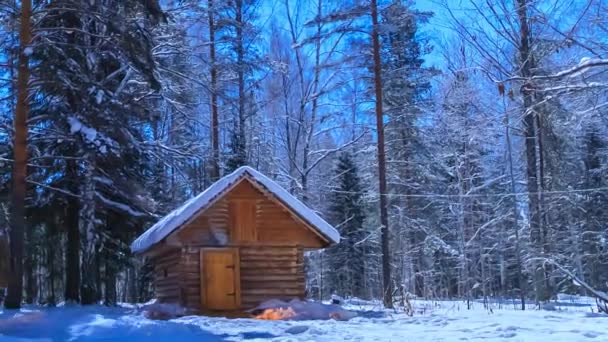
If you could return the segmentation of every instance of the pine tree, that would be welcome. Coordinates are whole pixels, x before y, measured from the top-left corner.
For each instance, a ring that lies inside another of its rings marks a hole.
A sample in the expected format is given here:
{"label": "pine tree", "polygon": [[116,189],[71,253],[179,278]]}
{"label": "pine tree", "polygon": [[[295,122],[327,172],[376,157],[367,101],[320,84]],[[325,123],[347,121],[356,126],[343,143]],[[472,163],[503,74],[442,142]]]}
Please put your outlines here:
{"label": "pine tree", "polygon": [[343,296],[366,297],[365,284],[365,263],[366,255],[365,251],[366,245],[365,241],[368,234],[365,229],[364,222],[366,217],[363,199],[363,191],[358,169],[354,162],[353,158],[347,151],[339,155],[335,171],[335,179],[336,185],[329,197],[330,203],[328,214],[332,222],[338,229],[341,235],[341,243],[327,250],[329,273],[326,286],[331,291]]}
{"label": "pine tree", "polygon": [[[66,299],[89,304],[102,299],[100,249],[109,248],[111,238],[103,231],[110,225],[112,212],[124,215],[121,224],[138,226],[148,214],[149,204],[144,199],[145,190],[140,181],[145,178],[138,167],[152,156],[143,142],[149,130],[139,123],[156,120],[156,112],[148,109],[146,101],[139,100],[160,89],[152,48],[151,28],[164,16],[144,11],[140,1],[122,1],[111,4],[92,3],[64,0],[44,5],[45,14],[35,27],[41,37],[45,31],[45,44],[34,46],[32,58],[37,61],[34,73],[39,85],[35,90],[42,100],[34,103],[32,123],[39,129],[53,131],[50,140],[38,140],[34,157],[41,159],[40,165],[46,163],[50,170],[37,170],[37,180],[62,191],[50,191],[42,200],[50,202],[65,214],[61,219],[67,228],[66,273]],[[118,117],[124,123],[119,127],[115,124]],[[45,156],[57,156],[55,161]],[[121,246],[122,252],[129,247]],[[89,16],[82,13],[96,13]]]}
{"label": "pine tree", "polygon": [[[435,70],[423,66],[425,53],[429,51],[428,43],[419,36],[419,27],[431,17],[432,13],[413,10],[411,2],[395,0],[382,11],[381,21],[386,29],[382,33],[382,51],[383,103],[388,120],[386,132],[387,138],[387,169],[390,192],[407,195],[415,193],[427,172],[420,167],[427,162],[421,156],[422,141],[418,123],[422,115],[428,108],[428,96],[431,88],[430,81],[432,76],[436,74]],[[399,228],[393,231],[395,251],[393,257],[400,260],[394,264],[399,265],[396,276],[400,284],[414,283],[407,289],[420,296],[424,295],[425,282],[424,273],[426,256],[423,247],[426,233],[414,222],[418,219],[419,208],[427,207],[426,201],[399,197],[391,198],[390,207],[398,209],[390,211],[392,219]]]}
{"label": "pine tree", "polygon": [[[584,209],[582,233],[580,237],[582,241],[582,251],[577,251],[579,255],[573,255],[574,259],[580,258],[582,271],[578,275],[583,280],[592,284],[602,291],[608,290],[608,247],[606,240],[607,233],[604,224],[608,219],[608,213],[606,209],[608,204],[608,197],[605,192],[597,191],[586,195],[582,205]],[[587,189],[602,188],[607,186],[608,164],[607,155],[608,144],[602,131],[597,125],[597,120],[592,120],[594,126],[588,127],[584,139],[585,148],[584,155],[585,175],[582,187]]]}

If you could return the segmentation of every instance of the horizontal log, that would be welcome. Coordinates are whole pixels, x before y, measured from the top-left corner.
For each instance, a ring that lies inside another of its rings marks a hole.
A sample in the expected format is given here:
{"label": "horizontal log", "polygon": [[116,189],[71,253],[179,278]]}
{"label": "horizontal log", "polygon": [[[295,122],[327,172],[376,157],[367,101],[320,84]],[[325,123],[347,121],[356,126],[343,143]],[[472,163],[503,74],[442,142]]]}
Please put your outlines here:
{"label": "horizontal log", "polygon": [[184,288],[186,289],[182,289],[181,293],[189,297],[190,296],[200,296],[200,289],[198,288]]}
{"label": "horizontal log", "polygon": [[156,261],[160,261],[177,258],[181,255],[181,253],[179,249],[175,249],[170,252],[153,257],[153,260]]}
{"label": "horizontal log", "polygon": [[194,291],[200,291],[201,285],[201,284],[197,282],[192,282],[194,283],[185,283],[181,286],[184,288],[190,289]]}
{"label": "horizontal log", "polygon": [[155,276],[154,283],[162,283],[166,282],[173,283],[177,282],[181,279],[178,277],[179,273],[172,273],[165,277],[161,275]]}
{"label": "horizontal log", "polygon": [[199,267],[200,265],[200,261],[196,260],[184,260],[179,264],[183,267],[187,267],[185,268],[192,267]]}
{"label": "horizontal log", "polygon": [[179,293],[180,289],[180,287],[176,284],[169,284],[165,285],[156,285],[155,288],[155,293],[161,294],[164,293]]}
{"label": "horizontal log", "polygon": [[192,277],[190,278],[183,278],[181,281],[189,286],[197,285],[200,284],[200,277]]}
{"label": "horizontal log", "polygon": [[183,261],[179,264],[183,269],[187,269],[196,268],[200,267],[200,262],[197,260],[181,260]]}
{"label": "horizontal log", "polygon": [[175,293],[171,294],[160,294],[156,296],[156,299],[158,299],[158,301],[162,302],[179,303],[180,301],[180,299],[179,294]]}
{"label": "horizontal log", "polygon": [[154,256],[153,259],[159,259],[157,260],[163,259],[170,258],[180,254],[180,249],[174,248],[171,249]]}
{"label": "horizontal log", "polygon": [[162,259],[158,259],[153,262],[153,263],[155,266],[156,267],[167,267],[167,265],[174,265],[179,264],[179,263],[181,259],[181,255],[178,255],[172,258]]}
{"label": "horizontal log", "polygon": [[256,256],[284,256],[284,257],[297,255],[297,249],[288,247],[284,248],[271,248],[261,246],[257,248],[247,247],[241,247],[240,251],[241,257],[246,256],[251,256],[249,255]]}
{"label": "horizontal log", "polygon": [[277,262],[286,261],[286,262],[293,261],[297,261],[299,256],[295,255],[276,255],[272,256],[260,254],[249,254],[247,255],[241,255],[241,261],[257,261],[255,262],[264,261],[268,261]]}
{"label": "horizontal log", "polygon": [[182,273],[184,274],[191,275],[200,275],[200,269],[198,268],[196,269],[182,269]]}
{"label": "horizontal log", "polygon": [[200,274],[198,273],[182,272],[182,279],[185,281],[194,280],[199,281],[200,279]]}
{"label": "horizontal log", "polygon": [[180,259],[176,259],[174,260],[170,260],[157,263],[154,264],[154,270],[163,270],[169,268],[174,268],[178,265],[180,264]]}
{"label": "horizontal log", "polygon": [[275,289],[283,289],[287,290],[291,289],[301,291],[303,292],[305,288],[304,282],[247,282],[245,281],[241,283],[241,287],[243,291],[250,290],[257,290],[257,289],[261,290],[266,289],[270,290]]}
{"label": "horizontal log", "polygon": [[161,252],[153,257],[153,259],[161,259],[173,256],[174,255],[176,255],[180,253],[180,250],[175,248],[171,248],[171,249]]}
{"label": "horizontal log", "polygon": [[241,272],[241,277],[253,276],[258,275],[262,273],[266,275],[293,275],[302,273],[301,269],[297,268],[271,268],[262,270],[258,269],[243,269],[242,267]]}
{"label": "horizontal log", "polygon": [[276,261],[272,260],[264,261],[250,261],[246,259],[245,260],[241,259],[241,269],[252,268],[257,268],[261,269],[272,268],[294,268],[300,266],[295,260],[291,261]]}
{"label": "horizontal log", "polygon": [[181,264],[180,267],[183,272],[199,272],[200,270],[200,263],[189,263],[187,264]]}
{"label": "horizontal log", "polygon": [[241,282],[255,282],[262,281],[260,282],[273,281],[279,282],[288,281],[293,281],[304,282],[305,278],[304,274],[294,274],[284,275],[262,274],[253,274],[249,275],[241,275]]}
{"label": "horizontal log", "polygon": [[157,298],[160,303],[179,303],[180,301],[178,297],[172,296],[174,297],[159,297]]}
{"label": "horizontal log", "polygon": [[280,296],[291,295],[304,295],[303,291],[299,289],[284,289],[286,288],[280,289],[275,288],[271,289],[242,289],[241,292],[242,296],[253,295],[268,295],[272,296],[276,295]]}
{"label": "horizontal log", "polygon": [[251,271],[258,270],[261,274],[265,274],[266,269],[288,269],[297,270],[302,269],[303,264],[293,261],[281,263],[269,263],[257,262],[241,261],[241,270],[247,271]]}
{"label": "horizontal log", "polygon": [[178,279],[177,274],[172,275],[174,276],[164,277],[155,277],[154,282],[154,284],[158,285],[159,284],[170,284],[179,282],[179,277]]}

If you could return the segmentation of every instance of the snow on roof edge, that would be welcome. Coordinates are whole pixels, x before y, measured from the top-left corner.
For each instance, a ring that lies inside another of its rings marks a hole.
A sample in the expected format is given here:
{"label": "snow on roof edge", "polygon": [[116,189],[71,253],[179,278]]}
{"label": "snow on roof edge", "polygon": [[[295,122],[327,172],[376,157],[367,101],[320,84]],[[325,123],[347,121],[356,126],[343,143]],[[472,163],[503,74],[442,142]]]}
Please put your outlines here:
{"label": "snow on roof edge", "polygon": [[179,207],[171,212],[161,219],[136,239],[131,245],[131,251],[134,253],[142,253],[161,241],[184,224],[198,212],[204,209],[218,197],[224,193],[228,188],[247,174],[256,182],[263,186],[314,228],[331,242],[337,244],[340,240],[340,235],[338,231],[312,210],[300,201],[287,192],[286,190],[266,176],[254,169],[248,166],[242,166],[230,174],[222,178],[201,193],[187,201]]}

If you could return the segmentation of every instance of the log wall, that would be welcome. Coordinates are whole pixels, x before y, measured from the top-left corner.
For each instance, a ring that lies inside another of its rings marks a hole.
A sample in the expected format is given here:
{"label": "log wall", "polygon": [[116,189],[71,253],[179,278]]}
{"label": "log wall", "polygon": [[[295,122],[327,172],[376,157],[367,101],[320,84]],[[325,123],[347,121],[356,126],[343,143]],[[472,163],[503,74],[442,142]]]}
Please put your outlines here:
{"label": "log wall", "polygon": [[197,310],[201,309],[201,278],[200,274],[201,270],[200,263],[200,248],[184,248],[182,251],[181,267],[182,277],[182,281],[181,285],[183,288],[182,292],[183,294],[182,305],[188,308]]}
{"label": "log wall", "polygon": [[241,309],[249,309],[268,299],[277,299],[290,300],[294,298],[305,299],[305,279],[303,255],[303,249],[295,247],[240,247]]}
{"label": "log wall", "polygon": [[156,298],[160,303],[181,303],[180,290],[180,281],[181,273],[180,269],[181,253],[179,249],[173,249],[153,257],[154,269],[154,282]]}
{"label": "log wall", "polygon": [[201,248],[212,247],[231,247],[239,249],[241,310],[249,309],[268,299],[282,299],[305,298],[305,278],[303,254],[303,248],[322,248],[328,244],[276,199],[248,181],[242,181],[227,194],[213,205],[167,238],[165,246],[172,250],[159,252],[154,256],[156,296],[159,301],[175,303],[196,310],[203,310],[201,300],[201,291],[205,284],[201,284],[201,275],[200,254]]}
{"label": "log wall", "polygon": [[[294,298],[305,299],[305,279],[303,253],[302,248],[294,247],[277,247],[259,246],[257,247],[239,247],[240,267],[241,309],[246,310],[254,307],[263,301],[270,299],[277,299],[290,300]],[[181,297],[174,301],[186,307],[197,310],[201,310],[201,286],[205,285],[200,283],[200,248],[186,248],[182,250],[180,268],[182,276],[178,286]]]}

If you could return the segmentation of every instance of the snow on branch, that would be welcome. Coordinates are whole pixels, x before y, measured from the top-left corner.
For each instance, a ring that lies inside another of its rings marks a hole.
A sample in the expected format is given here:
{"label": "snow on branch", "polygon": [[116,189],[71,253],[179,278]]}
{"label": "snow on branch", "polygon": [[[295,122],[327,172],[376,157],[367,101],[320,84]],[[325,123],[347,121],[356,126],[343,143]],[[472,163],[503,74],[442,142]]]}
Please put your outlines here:
{"label": "snow on branch", "polygon": [[598,306],[601,310],[605,310],[608,306],[608,294],[604,292],[595,289],[590,285],[570,271],[558,263],[554,260],[549,258],[534,258],[530,260],[540,260],[545,264],[549,264],[556,267],[559,271],[565,275],[578,285],[582,287],[590,293],[598,302]]}
{"label": "snow on branch", "polygon": [[143,217],[148,215],[144,213],[135,209],[134,209],[128,205],[111,200],[105,197],[100,193],[96,192],[96,196],[105,204],[110,207],[128,214],[135,217]]}
{"label": "snow on branch", "polygon": [[577,65],[565,70],[549,75],[541,75],[529,77],[523,77],[519,76],[511,77],[504,81],[519,81],[542,80],[546,80],[563,78],[568,77],[572,78],[580,75],[592,68],[600,67],[604,66],[608,66],[608,59],[590,58],[584,56]]}

